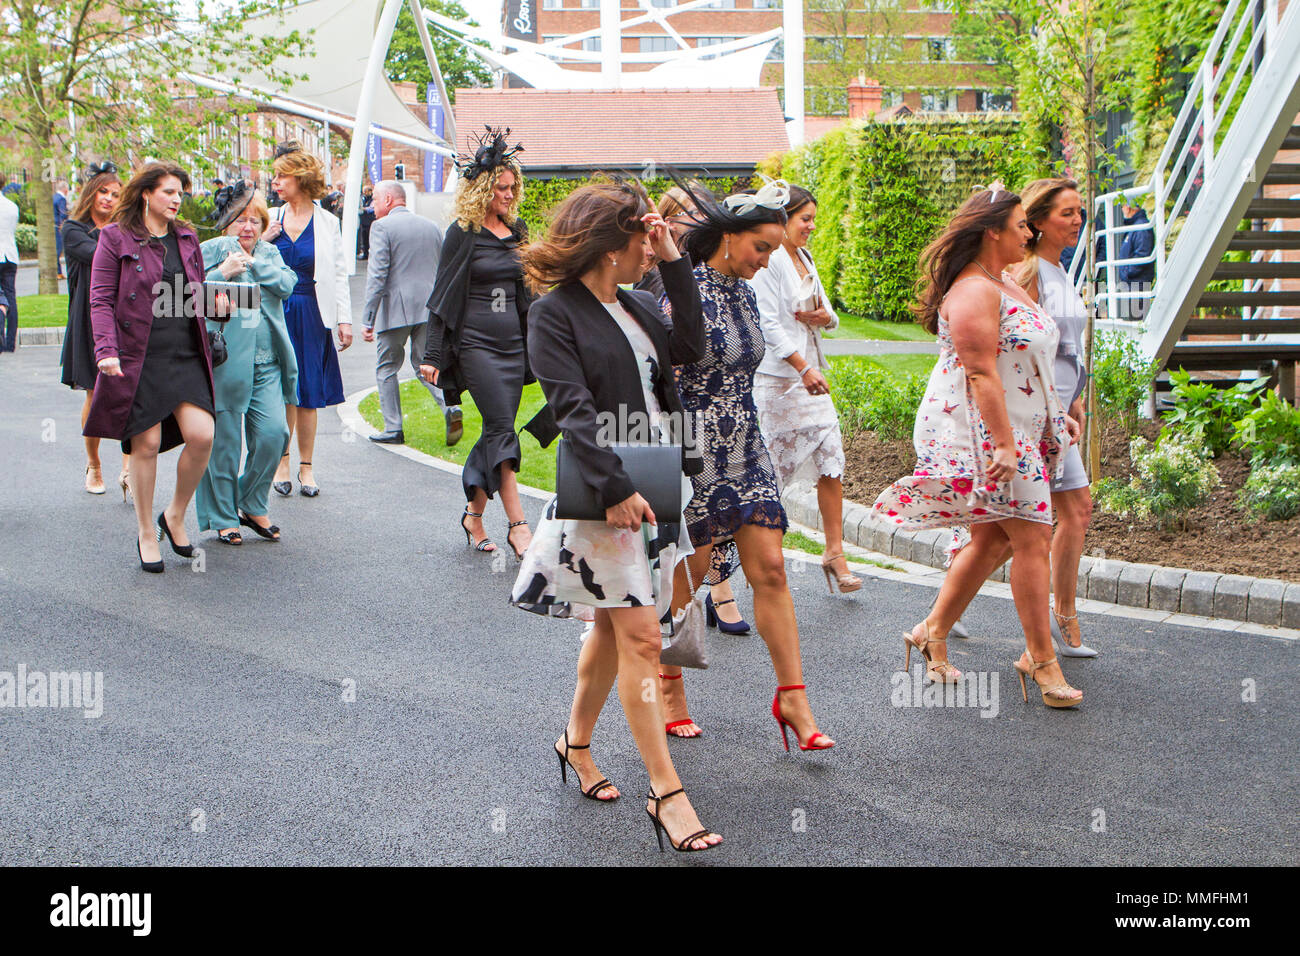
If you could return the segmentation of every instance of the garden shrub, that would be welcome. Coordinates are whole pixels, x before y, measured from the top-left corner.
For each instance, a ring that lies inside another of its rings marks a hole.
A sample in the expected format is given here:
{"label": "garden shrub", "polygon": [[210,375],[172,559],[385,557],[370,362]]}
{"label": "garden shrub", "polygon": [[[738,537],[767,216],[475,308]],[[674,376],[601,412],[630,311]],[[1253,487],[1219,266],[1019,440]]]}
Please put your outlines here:
{"label": "garden shrub", "polygon": [[1270,520],[1285,520],[1300,514],[1300,461],[1290,458],[1280,457],[1272,459],[1261,459],[1253,463],[1249,477],[1238,494],[1238,503],[1241,508],[1254,517]]}
{"label": "garden shrub", "polygon": [[1233,444],[1251,452],[1252,460],[1273,460],[1281,458],[1292,458],[1300,460],[1300,410],[1270,390],[1263,393],[1259,405],[1248,412],[1234,423]]}
{"label": "garden shrub", "polygon": [[15,229],[15,239],[19,253],[29,253],[33,254],[37,252],[37,232],[35,226],[27,223],[18,223]]}
{"label": "garden shrub", "polygon": [[1236,423],[1246,416],[1257,402],[1268,379],[1260,378],[1250,383],[1239,383],[1228,390],[1219,389],[1209,382],[1192,382],[1189,372],[1179,369],[1170,372],[1171,396],[1174,401],[1173,407],[1165,411],[1163,416],[1168,425],[1162,430],[1162,439],[1170,430],[1202,440],[1212,457],[1217,457],[1225,451],[1234,437]]}
{"label": "garden shrub", "polygon": [[845,359],[835,363],[826,374],[843,427],[851,434],[860,430],[871,430],[883,439],[892,440],[905,438],[911,435],[920,403],[924,396],[927,382],[924,377],[912,374],[901,379],[868,362],[858,359]]}
{"label": "garden shrub", "polygon": [[1206,445],[1201,437],[1192,434],[1162,432],[1154,445],[1142,437],[1135,438],[1130,445],[1130,456],[1136,472],[1125,485],[1113,478],[1102,479],[1096,486],[1096,498],[1108,511],[1133,515],[1140,520],[1155,519],[1165,530],[1180,525],[1185,527],[1186,512],[1207,500],[1210,494],[1221,483],[1217,470],[1208,458]]}
{"label": "garden shrub", "polygon": [[1118,416],[1127,431],[1131,432],[1136,429],[1138,413],[1145,401],[1151,384],[1160,369],[1160,363],[1146,359],[1136,338],[1119,332],[1102,332],[1096,338],[1093,354],[1093,382],[1097,399],[1102,408]]}

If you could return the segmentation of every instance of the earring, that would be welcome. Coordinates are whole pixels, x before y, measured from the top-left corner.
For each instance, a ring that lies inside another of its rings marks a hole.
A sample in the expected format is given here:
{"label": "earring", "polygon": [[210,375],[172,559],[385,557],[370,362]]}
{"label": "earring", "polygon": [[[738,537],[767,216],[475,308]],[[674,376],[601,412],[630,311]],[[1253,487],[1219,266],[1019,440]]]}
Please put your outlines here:
{"label": "earring", "polygon": [[726,244],[724,250],[724,260],[729,259],[729,239],[725,240]]}
{"label": "earring", "polygon": [[617,268],[618,263],[616,258],[612,260],[612,265]]}

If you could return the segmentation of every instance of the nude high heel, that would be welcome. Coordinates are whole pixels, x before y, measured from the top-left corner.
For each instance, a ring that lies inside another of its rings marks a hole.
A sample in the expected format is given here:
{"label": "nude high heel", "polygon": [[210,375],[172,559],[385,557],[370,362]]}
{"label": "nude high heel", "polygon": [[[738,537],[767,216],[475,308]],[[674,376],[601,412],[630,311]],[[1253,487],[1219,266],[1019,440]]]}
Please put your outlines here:
{"label": "nude high heel", "polygon": [[821,562],[830,593],[836,593],[832,582],[838,586],[840,593],[854,592],[862,587],[862,580],[846,570],[843,574],[834,571],[832,566],[833,562],[843,557],[843,551],[824,555]]}
{"label": "nude high heel", "polygon": [[1035,675],[1038,670],[1057,661],[1055,656],[1040,662],[1034,661],[1030,656],[1030,666],[1024,667],[1019,659],[1013,664],[1020,678],[1023,699],[1027,703],[1026,677],[1034,681],[1039,689],[1044,704],[1053,708],[1071,708],[1077,706],[1082,700],[1081,691],[1079,697],[1068,696],[1077,691],[1063,680],[1058,684],[1045,687]]}
{"label": "nude high heel", "polygon": [[947,638],[933,639],[931,635],[928,620],[921,622],[925,627],[926,635],[925,640],[918,642],[914,640],[914,632],[902,635],[907,649],[905,664],[905,671],[910,669],[910,654],[914,648],[920,651],[927,665],[927,677],[935,683],[956,684],[962,673],[947,661],[934,661],[929,650],[931,644],[946,645]]}
{"label": "nude high heel", "polygon": [[106,491],[102,475],[102,468],[88,465],[86,470],[85,481],[85,489],[88,493],[96,495],[103,495]]}

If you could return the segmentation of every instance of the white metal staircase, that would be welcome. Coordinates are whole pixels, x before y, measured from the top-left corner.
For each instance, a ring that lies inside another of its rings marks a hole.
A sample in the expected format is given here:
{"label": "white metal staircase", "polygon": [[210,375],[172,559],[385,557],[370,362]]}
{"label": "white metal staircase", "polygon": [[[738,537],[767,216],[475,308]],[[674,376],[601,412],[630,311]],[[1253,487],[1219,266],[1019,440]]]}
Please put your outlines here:
{"label": "white metal staircase", "polygon": [[[1278,0],[1230,0],[1147,185],[1098,197],[1095,213],[1102,247],[1094,271],[1100,325],[1124,326],[1136,303],[1145,305],[1145,318],[1139,327],[1143,351],[1169,367],[1203,370],[1267,369],[1277,374],[1288,398],[1295,394],[1294,368],[1300,357],[1300,317],[1288,317],[1300,303],[1300,291],[1281,288],[1285,280],[1300,279],[1300,262],[1286,261],[1283,250],[1300,250],[1300,163],[1275,163],[1279,150],[1300,148],[1300,0],[1291,0],[1280,17]],[[1153,254],[1139,259],[1119,259],[1118,249],[1124,235],[1137,228],[1152,228],[1155,238]],[[1155,262],[1156,278],[1149,288],[1127,289],[1117,279],[1118,267]],[[1151,207],[1151,225],[1122,226],[1117,211],[1122,199]],[[1263,198],[1262,186],[1295,185],[1290,198]],[[1225,253],[1250,251],[1249,261],[1224,261]],[[1230,279],[1233,291],[1207,290],[1209,283]],[[1219,340],[1187,340],[1187,335],[1233,337]]]}

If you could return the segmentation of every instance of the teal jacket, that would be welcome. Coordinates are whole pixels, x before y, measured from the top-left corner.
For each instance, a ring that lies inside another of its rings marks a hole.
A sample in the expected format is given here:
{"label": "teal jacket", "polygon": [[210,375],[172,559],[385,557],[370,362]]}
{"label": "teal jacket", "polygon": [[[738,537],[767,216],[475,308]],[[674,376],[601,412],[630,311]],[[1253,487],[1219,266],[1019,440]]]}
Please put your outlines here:
{"label": "teal jacket", "polygon": [[[245,272],[228,281],[260,284],[260,318],[252,309],[236,310],[228,322],[221,323],[208,320],[208,330],[220,329],[226,340],[229,356],[226,362],[214,369],[214,396],[217,411],[247,412],[252,392],[255,341],[259,321],[266,321],[270,326],[272,345],[280,367],[283,396],[286,404],[296,404],[298,372],[295,354],[284,319],[283,302],[291,293],[298,278],[293,269],[285,265],[276,246],[261,240],[254,247],[254,262]],[[226,281],[219,271],[219,266],[238,245],[238,239],[222,236],[204,242],[200,245],[207,281]]]}

